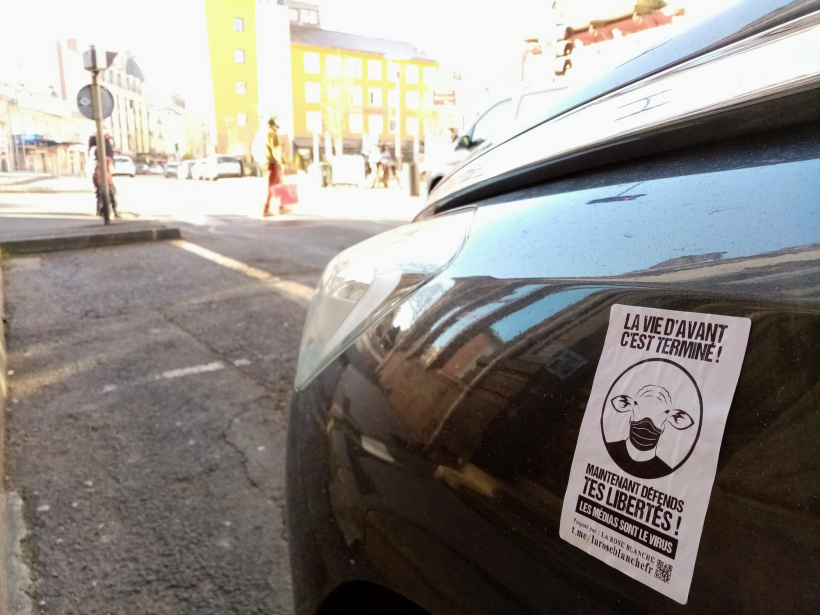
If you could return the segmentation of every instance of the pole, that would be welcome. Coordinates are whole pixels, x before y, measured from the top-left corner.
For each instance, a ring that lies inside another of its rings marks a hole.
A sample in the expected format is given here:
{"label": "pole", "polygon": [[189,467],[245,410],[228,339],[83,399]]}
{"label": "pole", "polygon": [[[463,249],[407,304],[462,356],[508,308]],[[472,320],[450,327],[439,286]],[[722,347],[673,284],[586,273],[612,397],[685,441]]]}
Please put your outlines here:
{"label": "pole", "polygon": [[396,60],[395,64],[396,68],[396,90],[397,94],[396,107],[395,145],[396,171],[397,179],[402,167],[401,138],[401,90],[400,86],[401,72],[401,66]]}
{"label": "pole", "polygon": [[96,154],[98,167],[100,170],[100,177],[103,199],[103,216],[105,225],[110,224],[110,199],[107,172],[106,155],[106,145],[103,134],[101,97],[98,79],[99,70],[92,70],[92,107],[93,115],[96,125],[97,141]]}
{"label": "pole", "polygon": [[[9,170],[19,171],[18,150],[17,141],[14,134],[12,117],[11,112],[11,105],[7,103],[7,112],[9,124],[9,133],[12,137],[12,142],[14,154],[13,168]],[[17,115],[20,116],[19,107],[19,101],[17,97],[17,91],[15,88],[15,105],[17,108]]]}

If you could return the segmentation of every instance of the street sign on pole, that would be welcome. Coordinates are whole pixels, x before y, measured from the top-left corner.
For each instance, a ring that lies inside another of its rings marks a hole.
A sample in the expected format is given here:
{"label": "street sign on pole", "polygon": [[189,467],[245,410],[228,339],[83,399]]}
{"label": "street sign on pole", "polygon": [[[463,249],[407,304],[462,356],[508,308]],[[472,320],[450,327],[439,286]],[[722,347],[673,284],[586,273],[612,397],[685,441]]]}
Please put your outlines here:
{"label": "street sign on pole", "polygon": [[[93,108],[92,86],[89,84],[80,89],[77,95],[77,106],[82,115],[89,119],[94,119]],[[112,94],[105,87],[100,85],[100,90],[102,110],[102,118],[105,119],[112,115],[114,107],[114,99]]]}
{"label": "street sign on pole", "polygon": [[117,55],[117,52],[109,52],[96,49],[93,45],[82,54],[84,67],[86,70],[93,71],[105,70],[110,67]]}
{"label": "street sign on pole", "polygon": [[[96,154],[99,173],[97,177],[99,193],[102,197],[101,210],[105,225],[110,224],[111,204],[108,180],[108,174],[103,126],[103,118],[109,116],[113,110],[113,97],[105,88],[99,85],[98,76],[100,71],[104,70],[110,66],[117,54],[110,52],[97,51],[93,45],[83,54],[84,68],[92,73],[92,82],[86,97],[83,93],[84,87],[78,95],[78,106],[81,112],[85,114],[83,110],[87,106],[86,101],[90,97],[91,118],[95,120],[96,127],[97,143]],[[110,108],[106,116],[103,100],[103,91],[107,96]]]}

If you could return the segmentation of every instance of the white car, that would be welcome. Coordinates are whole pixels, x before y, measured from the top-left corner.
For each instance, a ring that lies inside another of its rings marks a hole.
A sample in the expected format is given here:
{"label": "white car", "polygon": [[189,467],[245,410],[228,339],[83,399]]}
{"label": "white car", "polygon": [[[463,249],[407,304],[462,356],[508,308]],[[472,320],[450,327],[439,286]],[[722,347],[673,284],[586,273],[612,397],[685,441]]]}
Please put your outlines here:
{"label": "white car", "polygon": [[193,179],[199,179],[214,180],[227,177],[242,177],[242,167],[240,162],[234,156],[216,156],[210,158],[197,160],[192,167],[191,174]]}
{"label": "white car", "polygon": [[429,151],[427,166],[428,191],[432,191],[439,182],[477,147],[485,142],[512,135],[513,131],[532,125],[547,118],[549,111],[565,96],[566,86],[550,86],[535,88],[520,88],[498,99],[478,117],[466,132],[453,142],[437,152]]}
{"label": "white car", "polygon": [[133,161],[130,157],[118,155],[113,158],[114,163],[113,168],[113,175],[127,175],[133,177],[135,176],[135,165]]}
{"label": "white car", "polygon": [[177,177],[181,180],[192,179],[192,168],[196,161],[194,160],[186,160],[179,163],[177,170]]}

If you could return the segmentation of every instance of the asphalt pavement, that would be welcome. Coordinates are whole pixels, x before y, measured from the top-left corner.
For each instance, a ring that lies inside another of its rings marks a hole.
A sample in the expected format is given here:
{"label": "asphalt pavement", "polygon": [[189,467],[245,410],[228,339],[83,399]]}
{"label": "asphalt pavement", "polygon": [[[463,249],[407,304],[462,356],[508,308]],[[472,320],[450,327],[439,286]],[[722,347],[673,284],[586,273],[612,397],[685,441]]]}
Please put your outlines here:
{"label": "asphalt pavement", "polygon": [[[127,221],[156,221],[181,228],[183,240],[17,256],[3,260],[9,395],[6,425],[6,539],[9,612],[54,614],[83,613],[292,613],[284,505],[284,446],[288,407],[305,308],[323,267],[339,250],[410,219],[422,204],[394,190],[318,189],[300,191],[301,202],[289,215],[263,220],[257,180],[245,179],[205,183],[137,177],[117,180]],[[42,228],[59,229],[63,220],[82,219],[85,225],[98,223],[88,212],[89,193],[0,194],[0,235],[9,234],[9,220],[44,220]]]}

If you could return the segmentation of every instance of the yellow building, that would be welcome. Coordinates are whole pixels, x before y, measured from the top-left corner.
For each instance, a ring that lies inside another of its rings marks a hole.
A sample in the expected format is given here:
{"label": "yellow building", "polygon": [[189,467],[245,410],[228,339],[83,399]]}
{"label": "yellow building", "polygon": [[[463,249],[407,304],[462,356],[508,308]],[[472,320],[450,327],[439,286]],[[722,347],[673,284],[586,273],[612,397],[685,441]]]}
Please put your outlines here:
{"label": "yellow building", "polygon": [[409,149],[416,134],[423,140],[425,124],[432,116],[432,91],[437,77],[438,63],[407,43],[372,38],[291,24],[291,70],[292,78],[294,143],[304,148],[310,145],[313,133],[329,133],[337,144],[343,139],[345,150],[360,151],[364,140],[391,144],[395,142],[396,120],[400,122],[400,133],[405,148]]}
{"label": "yellow building", "polygon": [[205,0],[205,12],[213,90],[217,153],[224,153],[236,155],[249,155],[252,143],[259,126],[259,117],[257,109],[259,105],[255,0]]}
{"label": "yellow building", "polygon": [[432,90],[437,77],[438,64],[409,44],[320,29],[317,7],[296,2],[284,4],[251,0],[204,0],[214,100],[214,124],[217,152],[250,157],[255,137],[265,130],[266,118],[275,114],[282,134],[290,136],[297,147],[308,148],[312,145],[314,132],[329,135],[338,149],[362,152],[363,142],[380,141],[391,146],[395,141],[397,118],[404,148],[409,151],[416,133],[423,141],[426,121],[433,117]]}

